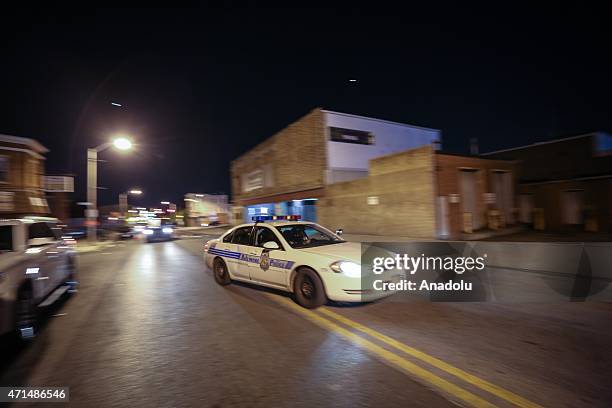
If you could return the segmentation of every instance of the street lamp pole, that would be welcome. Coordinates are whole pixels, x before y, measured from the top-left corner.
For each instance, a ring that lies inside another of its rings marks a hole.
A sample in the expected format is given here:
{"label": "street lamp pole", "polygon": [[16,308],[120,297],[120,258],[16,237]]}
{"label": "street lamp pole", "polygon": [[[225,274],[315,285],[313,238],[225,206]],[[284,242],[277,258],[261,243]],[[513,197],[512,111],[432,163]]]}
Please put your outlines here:
{"label": "street lamp pole", "polygon": [[87,224],[87,236],[89,241],[95,241],[96,239],[98,210],[97,209],[97,162],[98,148],[89,148],[87,152],[87,197],[88,207],[86,208]]}
{"label": "street lamp pole", "polygon": [[111,143],[104,143],[94,148],[89,148],[87,151],[87,201],[89,204],[86,210],[87,226],[87,237],[90,242],[96,241],[97,223],[98,214],[97,203],[97,172],[98,154],[112,146],[113,146],[120,150],[129,150],[132,146],[131,142],[125,138],[117,138]]}

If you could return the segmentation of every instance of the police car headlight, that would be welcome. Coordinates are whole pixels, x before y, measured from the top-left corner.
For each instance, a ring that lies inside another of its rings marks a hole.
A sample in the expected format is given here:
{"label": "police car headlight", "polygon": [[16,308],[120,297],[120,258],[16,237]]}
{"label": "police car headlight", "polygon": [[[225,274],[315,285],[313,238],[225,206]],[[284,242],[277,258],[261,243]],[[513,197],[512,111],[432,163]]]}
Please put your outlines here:
{"label": "police car headlight", "polygon": [[173,229],[169,227],[164,227],[162,230],[163,233],[167,234],[171,234],[173,231]]}
{"label": "police car headlight", "polygon": [[353,262],[347,261],[338,261],[330,265],[330,267],[334,272],[338,273],[342,273],[348,277],[361,278],[361,265]]}
{"label": "police car headlight", "polygon": [[150,229],[146,229],[141,232],[145,235],[151,235],[155,232],[154,231]]}

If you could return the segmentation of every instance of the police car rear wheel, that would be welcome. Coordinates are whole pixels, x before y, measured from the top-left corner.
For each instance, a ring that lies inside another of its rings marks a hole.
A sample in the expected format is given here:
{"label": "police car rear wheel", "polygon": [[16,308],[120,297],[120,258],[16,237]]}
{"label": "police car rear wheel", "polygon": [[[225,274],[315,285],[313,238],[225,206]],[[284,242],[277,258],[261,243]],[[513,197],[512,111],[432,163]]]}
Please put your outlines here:
{"label": "police car rear wheel", "polygon": [[213,267],[213,271],[215,279],[217,283],[223,286],[228,285],[231,281],[225,262],[222,259],[218,258],[214,260]]}
{"label": "police car rear wheel", "polygon": [[327,299],[325,293],[322,281],[316,273],[310,269],[306,268],[300,268],[297,273],[294,283],[294,293],[297,303],[306,308],[316,308],[326,303]]}

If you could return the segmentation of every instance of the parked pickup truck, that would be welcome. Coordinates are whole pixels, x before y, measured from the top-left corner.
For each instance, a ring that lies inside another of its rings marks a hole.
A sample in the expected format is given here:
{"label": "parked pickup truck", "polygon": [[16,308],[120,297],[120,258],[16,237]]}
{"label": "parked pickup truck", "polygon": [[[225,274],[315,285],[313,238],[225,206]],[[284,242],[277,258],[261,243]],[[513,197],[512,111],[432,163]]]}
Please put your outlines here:
{"label": "parked pickup truck", "polygon": [[60,298],[63,294],[75,292],[77,287],[74,249],[68,241],[63,240],[53,218],[32,218],[0,220],[0,336],[13,331],[23,339],[35,337],[38,313],[40,309],[50,305]]}

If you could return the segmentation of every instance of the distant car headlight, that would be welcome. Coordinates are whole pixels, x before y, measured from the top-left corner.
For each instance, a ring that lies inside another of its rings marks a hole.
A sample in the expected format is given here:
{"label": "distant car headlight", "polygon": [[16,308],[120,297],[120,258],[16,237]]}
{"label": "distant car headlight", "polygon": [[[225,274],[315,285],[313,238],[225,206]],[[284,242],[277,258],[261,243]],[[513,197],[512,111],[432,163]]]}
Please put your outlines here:
{"label": "distant car headlight", "polygon": [[151,235],[155,232],[153,230],[149,229],[145,229],[141,232],[145,235]]}
{"label": "distant car headlight", "polygon": [[164,227],[163,229],[162,227],[162,232],[166,234],[171,234],[173,231],[173,229],[169,227]]}
{"label": "distant car headlight", "polygon": [[330,265],[330,267],[334,272],[338,273],[342,273],[348,277],[359,278],[361,277],[361,265],[353,262],[347,261],[338,261]]}

